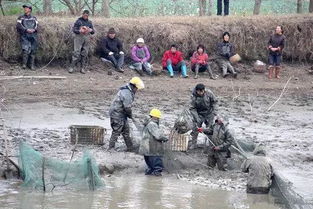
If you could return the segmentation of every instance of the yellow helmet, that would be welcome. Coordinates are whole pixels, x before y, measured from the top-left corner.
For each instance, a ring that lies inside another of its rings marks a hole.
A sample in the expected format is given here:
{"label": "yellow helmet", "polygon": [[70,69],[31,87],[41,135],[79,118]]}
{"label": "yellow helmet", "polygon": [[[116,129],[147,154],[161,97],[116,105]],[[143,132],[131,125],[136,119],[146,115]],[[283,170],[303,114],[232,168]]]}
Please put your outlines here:
{"label": "yellow helmet", "polygon": [[161,114],[162,115],[160,110],[156,109],[153,109],[151,110],[149,115],[153,117],[160,118],[161,118]]}
{"label": "yellow helmet", "polygon": [[130,81],[131,84],[135,85],[138,90],[139,88],[139,90],[144,88],[144,84],[142,80],[138,77],[133,77]]}

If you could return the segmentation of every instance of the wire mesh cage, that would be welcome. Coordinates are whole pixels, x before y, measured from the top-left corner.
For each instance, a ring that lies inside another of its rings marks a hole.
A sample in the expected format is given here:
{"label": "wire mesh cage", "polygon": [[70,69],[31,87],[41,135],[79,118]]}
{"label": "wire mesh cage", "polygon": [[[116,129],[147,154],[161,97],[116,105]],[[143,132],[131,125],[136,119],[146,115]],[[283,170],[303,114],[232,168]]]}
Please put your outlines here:
{"label": "wire mesh cage", "polygon": [[95,126],[77,125],[73,125],[69,127],[70,131],[70,140],[72,144],[86,144],[103,145],[104,136],[106,133],[106,129],[100,126]]}

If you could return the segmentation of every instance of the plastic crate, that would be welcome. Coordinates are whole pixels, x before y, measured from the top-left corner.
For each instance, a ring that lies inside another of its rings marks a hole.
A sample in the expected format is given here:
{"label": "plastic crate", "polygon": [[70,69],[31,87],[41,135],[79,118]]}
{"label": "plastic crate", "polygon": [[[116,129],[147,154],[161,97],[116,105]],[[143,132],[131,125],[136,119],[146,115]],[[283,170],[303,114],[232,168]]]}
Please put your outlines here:
{"label": "plastic crate", "polygon": [[86,144],[103,145],[104,136],[106,133],[106,129],[100,126],[89,126],[77,125],[73,125],[69,127],[70,131],[70,140],[72,144]]}
{"label": "plastic crate", "polygon": [[188,149],[188,143],[190,139],[190,135],[188,134],[180,134],[176,131],[174,131],[172,130],[170,134],[169,140],[172,152],[173,151],[181,151],[186,152]]}

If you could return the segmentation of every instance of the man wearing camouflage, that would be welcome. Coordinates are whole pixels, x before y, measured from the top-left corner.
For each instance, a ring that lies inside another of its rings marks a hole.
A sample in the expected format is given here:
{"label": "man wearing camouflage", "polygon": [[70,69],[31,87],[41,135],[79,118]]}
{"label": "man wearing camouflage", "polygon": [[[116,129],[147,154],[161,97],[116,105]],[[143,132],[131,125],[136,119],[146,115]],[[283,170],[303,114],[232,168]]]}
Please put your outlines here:
{"label": "man wearing camouflage", "polygon": [[134,121],[132,113],[132,104],[134,101],[136,91],[144,88],[144,84],[139,77],[133,77],[128,84],[120,88],[109,109],[110,120],[112,131],[111,137],[109,143],[109,149],[113,149],[118,138],[122,133],[128,151],[133,151],[134,149],[131,137],[130,136],[130,129],[128,121],[128,118]]}
{"label": "man wearing camouflage", "polygon": [[198,128],[198,132],[200,132],[205,134],[209,137],[210,143],[209,141],[208,158],[208,166],[214,168],[217,163],[217,166],[220,171],[221,170],[226,171],[228,166],[227,163],[227,158],[230,157],[230,153],[229,148],[233,142],[234,140],[233,134],[231,132],[228,127],[228,126],[229,125],[224,123],[224,119],[219,116],[218,116],[215,121],[215,122],[210,128],[206,129]]}
{"label": "man wearing camouflage", "polygon": [[202,124],[205,123],[206,127],[210,127],[213,123],[214,117],[216,116],[217,112],[217,105],[218,101],[214,94],[209,90],[205,88],[204,84],[199,83],[201,84],[197,84],[192,93],[191,101],[189,109],[194,118],[195,124],[195,126],[191,134],[192,138],[192,143],[190,148],[194,148],[196,147],[198,134],[197,129],[198,128],[202,127]]}
{"label": "man wearing camouflage", "polygon": [[266,151],[265,151],[263,146],[261,145],[255,148],[254,152],[254,156],[245,160],[241,167],[243,172],[250,173],[248,174],[247,189],[247,193],[251,193],[258,194],[263,193],[265,194],[269,192],[272,183],[273,169],[270,161],[266,156]]}
{"label": "man wearing camouflage", "polygon": [[89,11],[88,10],[84,10],[82,16],[83,17],[78,18],[73,27],[73,31],[75,35],[74,38],[74,50],[72,58],[72,62],[70,67],[69,69],[69,73],[73,73],[75,70],[76,65],[80,60],[81,62],[81,68],[80,72],[84,74],[87,72],[85,70],[87,66],[89,48],[90,46],[90,35],[94,34],[95,33],[92,22],[88,19],[89,15]]}
{"label": "man wearing camouflage", "polygon": [[17,22],[17,27],[16,25],[17,30],[20,35],[20,39],[22,50],[22,69],[26,69],[29,60],[29,65],[31,70],[35,70],[35,54],[37,49],[38,43],[37,30],[38,26],[38,22],[36,17],[31,15],[32,9],[32,7],[27,5],[23,5],[24,11],[25,14],[18,17]]}

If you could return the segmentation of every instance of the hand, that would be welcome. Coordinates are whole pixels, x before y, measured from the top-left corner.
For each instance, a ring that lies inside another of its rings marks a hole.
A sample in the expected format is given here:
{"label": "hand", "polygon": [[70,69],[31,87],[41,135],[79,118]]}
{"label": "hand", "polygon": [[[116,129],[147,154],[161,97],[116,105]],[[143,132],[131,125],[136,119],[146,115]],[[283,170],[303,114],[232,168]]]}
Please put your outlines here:
{"label": "hand", "polygon": [[277,51],[277,48],[272,48],[270,49],[274,52]]}
{"label": "hand", "polygon": [[115,53],[112,52],[109,52],[108,55],[111,56]]}
{"label": "hand", "polygon": [[197,128],[197,131],[201,133],[203,133],[203,128]]}
{"label": "hand", "polygon": [[119,52],[120,55],[124,55],[124,52],[122,51]]}
{"label": "hand", "polygon": [[217,146],[216,146],[214,147],[213,148],[214,151],[219,151],[221,149]]}
{"label": "hand", "polygon": [[27,33],[32,33],[36,30],[32,29],[27,29],[27,31],[26,29]]}

